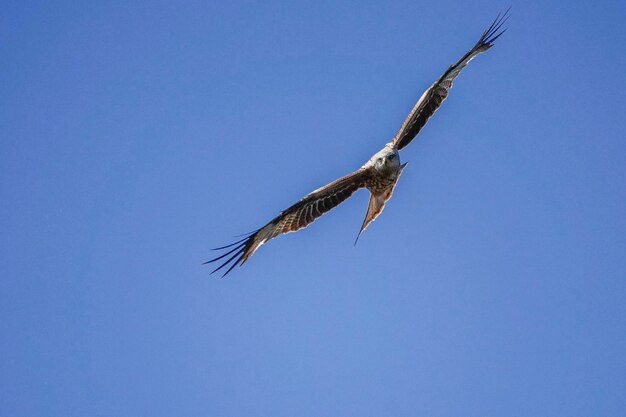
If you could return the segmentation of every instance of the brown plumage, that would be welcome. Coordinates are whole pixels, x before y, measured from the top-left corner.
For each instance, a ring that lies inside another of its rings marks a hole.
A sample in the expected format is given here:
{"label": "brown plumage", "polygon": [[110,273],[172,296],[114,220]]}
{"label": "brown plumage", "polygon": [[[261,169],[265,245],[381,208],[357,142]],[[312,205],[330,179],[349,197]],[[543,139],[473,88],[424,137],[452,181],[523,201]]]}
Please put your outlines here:
{"label": "brown plumage", "polygon": [[224,275],[231,271],[236,264],[242,265],[262,244],[278,235],[297,231],[309,225],[315,220],[338,205],[352,195],[358,189],[367,185],[369,173],[366,169],[360,169],[350,174],[342,177],[319,189],[312,192],[293,205],[282,212],[263,227],[251,233],[243,239],[230,245],[219,248],[217,250],[231,248],[228,252],[208,262],[213,262],[231,255],[220,267],[216,268],[213,272],[220,270],[238,256],[237,261],[231,265]]}
{"label": "brown plumage", "polygon": [[485,30],[476,44],[458,61],[447,69],[439,79],[424,92],[392,140],[387,144],[359,169],[312,192],[293,205],[282,212],[263,227],[250,233],[235,243],[215,249],[229,251],[205,263],[210,263],[225,259],[212,273],[221,270],[230,264],[224,275],[228,274],[235,266],[244,264],[260,246],[269,240],[280,235],[296,231],[306,227],[318,218],[344,201],[360,188],[367,188],[371,194],[365,218],[357,236],[357,240],[370,223],[378,217],[383,210],[385,204],[391,197],[398,180],[406,164],[400,164],[399,151],[409,144],[447,97],[453,81],[470,61],[479,54],[491,48],[494,41],[506,31],[500,29],[509,16],[507,10],[502,16],[498,15],[489,28]]}
{"label": "brown plumage", "polygon": [[382,213],[385,203],[390,199],[392,195],[398,180],[403,170],[407,163],[403,163],[399,168],[392,176],[379,176],[374,175],[369,177],[369,181],[366,186],[370,192],[370,197],[365,218],[355,240],[355,246],[361,234],[368,226],[372,222]]}
{"label": "brown plumage", "polygon": [[500,31],[503,24],[508,20],[510,7],[501,17],[499,14],[490,27],[485,30],[482,35],[473,48],[468,51],[464,56],[446,70],[439,79],[424,92],[404,122],[392,141],[394,147],[399,150],[408,145],[448,96],[448,92],[453,85],[453,81],[471,60],[481,53],[485,52],[492,47],[496,39],[500,37],[507,29]]}

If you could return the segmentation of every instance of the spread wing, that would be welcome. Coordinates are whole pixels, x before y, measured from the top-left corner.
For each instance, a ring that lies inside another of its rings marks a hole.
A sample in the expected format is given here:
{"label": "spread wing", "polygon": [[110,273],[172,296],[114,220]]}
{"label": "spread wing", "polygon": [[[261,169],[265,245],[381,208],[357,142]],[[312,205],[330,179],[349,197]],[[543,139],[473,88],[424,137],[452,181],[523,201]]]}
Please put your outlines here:
{"label": "spread wing", "polygon": [[227,275],[236,265],[240,266],[264,243],[273,238],[286,233],[294,232],[306,227],[318,218],[344,201],[360,188],[365,186],[368,174],[368,170],[362,168],[354,172],[338,179],[312,192],[293,205],[282,212],[263,227],[247,235],[242,239],[232,244],[214,249],[219,250],[229,249],[227,252],[205,263],[210,263],[227,258],[219,267],[212,271],[213,273],[231,264],[223,276]]}
{"label": "spread wing", "polygon": [[484,31],[477,43],[457,62],[448,68],[440,78],[424,92],[404,122],[392,141],[392,146],[399,150],[408,145],[419,132],[429,119],[436,111],[447,97],[454,80],[465,66],[475,57],[491,48],[495,40],[503,34],[506,29],[500,30],[502,26],[509,17],[508,10],[501,16],[499,14],[488,29]]}

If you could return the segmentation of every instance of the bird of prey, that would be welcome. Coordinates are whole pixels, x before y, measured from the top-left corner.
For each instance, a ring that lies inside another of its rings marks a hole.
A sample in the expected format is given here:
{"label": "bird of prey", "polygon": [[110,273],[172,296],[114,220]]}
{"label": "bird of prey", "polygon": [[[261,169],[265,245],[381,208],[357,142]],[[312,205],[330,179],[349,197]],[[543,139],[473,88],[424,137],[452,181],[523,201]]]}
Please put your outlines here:
{"label": "bird of prey", "polygon": [[454,80],[468,63],[478,55],[490,49],[494,43],[506,30],[501,27],[509,17],[508,10],[503,14],[499,14],[489,27],[484,31],[475,45],[455,63],[446,70],[421,96],[391,141],[369,159],[365,164],[355,171],[311,192],[299,201],[283,211],[264,226],[248,234],[237,242],[212,250],[227,250],[225,253],[205,263],[211,263],[227,258],[212,273],[216,272],[230,264],[223,276],[227,275],[237,265],[242,266],[258,248],[269,240],[283,234],[294,232],[306,227],[318,218],[344,201],[360,188],[366,188],[370,193],[369,203],[365,217],[356,239],[380,215],[386,203],[391,197],[398,180],[407,163],[400,164],[399,151],[409,144],[447,97]]}

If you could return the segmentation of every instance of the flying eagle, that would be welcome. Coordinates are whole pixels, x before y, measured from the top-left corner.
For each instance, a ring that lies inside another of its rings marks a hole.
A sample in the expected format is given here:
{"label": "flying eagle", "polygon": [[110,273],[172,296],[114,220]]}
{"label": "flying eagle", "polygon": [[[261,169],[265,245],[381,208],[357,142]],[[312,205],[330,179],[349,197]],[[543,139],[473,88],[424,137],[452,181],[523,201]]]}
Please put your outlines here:
{"label": "flying eagle", "polygon": [[212,250],[227,250],[227,252],[205,263],[211,263],[228,258],[210,273],[216,272],[230,264],[223,276],[227,275],[237,265],[241,266],[262,244],[279,235],[297,231],[308,226],[318,218],[344,201],[360,188],[367,188],[371,194],[365,218],[358,234],[357,239],[370,223],[377,218],[392,195],[397,182],[406,164],[400,164],[399,151],[409,144],[447,97],[454,80],[465,66],[474,58],[492,47],[495,40],[503,34],[506,29],[501,30],[502,26],[509,17],[508,10],[503,15],[499,14],[493,22],[484,32],[476,44],[454,64],[447,69],[440,78],[423,93],[392,140],[370,158],[361,168],[310,193],[281,213],[264,226],[248,234],[242,240]]}

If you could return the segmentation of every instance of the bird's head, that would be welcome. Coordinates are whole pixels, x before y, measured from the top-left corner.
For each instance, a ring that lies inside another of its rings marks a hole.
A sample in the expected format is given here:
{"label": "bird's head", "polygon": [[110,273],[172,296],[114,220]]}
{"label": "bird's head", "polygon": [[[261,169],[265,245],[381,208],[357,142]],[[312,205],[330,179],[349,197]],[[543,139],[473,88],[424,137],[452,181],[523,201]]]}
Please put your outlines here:
{"label": "bird's head", "polygon": [[390,149],[386,147],[382,150],[373,156],[372,161],[375,169],[381,173],[381,174],[385,174],[395,172],[399,169],[400,165],[400,160],[398,152],[394,149]]}

